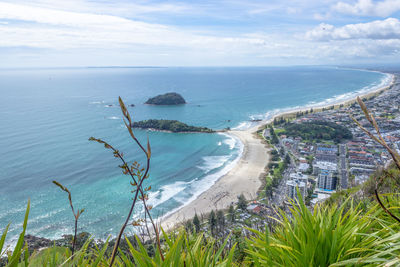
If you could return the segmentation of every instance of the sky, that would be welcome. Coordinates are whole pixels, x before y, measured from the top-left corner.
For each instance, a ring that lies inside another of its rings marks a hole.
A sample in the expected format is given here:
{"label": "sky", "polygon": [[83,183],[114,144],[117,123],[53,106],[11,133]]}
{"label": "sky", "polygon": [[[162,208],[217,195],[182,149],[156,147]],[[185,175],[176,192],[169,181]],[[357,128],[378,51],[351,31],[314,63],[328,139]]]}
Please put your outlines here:
{"label": "sky", "polygon": [[392,64],[400,63],[400,0],[273,0],[253,1],[231,0],[164,1],[142,0],[9,0],[4,1],[0,0],[0,68],[37,67],[110,66],[266,66],[299,65]]}

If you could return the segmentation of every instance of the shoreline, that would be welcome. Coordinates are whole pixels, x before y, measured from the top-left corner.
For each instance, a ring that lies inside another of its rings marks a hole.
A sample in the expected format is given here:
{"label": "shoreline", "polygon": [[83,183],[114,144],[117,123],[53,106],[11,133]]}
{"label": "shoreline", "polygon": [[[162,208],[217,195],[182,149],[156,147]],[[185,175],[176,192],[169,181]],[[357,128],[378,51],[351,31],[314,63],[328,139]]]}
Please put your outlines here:
{"label": "shoreline", "polygon": [[251,199],[255,198],[258,191],[262,184],[260,177],[264,171],[269,159],[269,151],[264,142],[253,133],[261,126],[258,125],[244,131],[229,131],[224,133],[239,139],[243,146],[243,151],[238,161],[226,174],[222,176],[208,189],[200,194],[197,198],[175,211],[161,218],[161,226],[166,230],[170,230],[189,219],[193,218],[195,214],[201,217],[212,210],[223,209],[227,209],[231,204],[235,204],[239,195],[243,193],[247,199]]}
{"label": "shoreline", "polygon": [[356,93],[347,99],[342,99],[335,102],[323,104],[317,103],[314,105],[291,108],[287,110],[279,112],[259,122],[254,126],[245,130],[234,130],[226,131],[225,134],[238,138],[243,145],[243,152],[238,161],[226,174],[222,176],[208,189],[203,192],[192,201],[167,215],[160,217],[161,225],[165,230],[170,230],[175,228],[189,219],[193,218],[195,214],[201,217],[212,210],[223,209],[227,209],[231,204],[235,204],[239,195],[243,193],[248,200],[255,199],[259,190],[263,184],[262,176],[266,171],[266,167],[270,158],[270,148],[254,133],[259,129],[271,123],[278,118],[291,118],[295,116],[297,112],[303,112],[313,110],[313,112],[320,112],[324,109],[332,107],[337,108],[350,105],[355,102],[357,97],[366,98],[370,98],[375,96],[392,87],[396,81],[396,75],[389,73],[384,73],[391,76],[389,83],[365,92]]}
{"label": "shoreline", "polygon": [[342,105],[345,107],[357,102],[357,97],[364,98],[368,99],[376,96],[392,87],[396,81],[396,76],[395,74],[380,72],[381,73],[387,74],[391,76],[390,82],[388,84],[363,92],[357,93],[345,99],[341,99],[330,103],[317,103],[310,105],[291,108],[278,112],[270,117],[264,120],[260,124],[260,126],[270,124],[275,119],[282,118],[280,117],[287,118],[291,118],[295,116],[297,112],[303,112],[313,110],[313,113],[321,112],[323,108],[327,109],[333,106],[335,110]]}

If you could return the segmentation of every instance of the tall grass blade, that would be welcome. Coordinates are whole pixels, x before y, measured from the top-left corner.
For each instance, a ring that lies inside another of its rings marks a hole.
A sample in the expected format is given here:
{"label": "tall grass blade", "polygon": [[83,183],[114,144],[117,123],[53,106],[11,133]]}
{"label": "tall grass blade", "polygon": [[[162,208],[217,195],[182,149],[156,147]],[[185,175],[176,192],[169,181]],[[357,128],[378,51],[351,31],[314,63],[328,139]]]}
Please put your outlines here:
{"label": "tall grass blade", "polygon": [[28,200],[28,202],[23,225],[23,230],[20,235],[16,245],[14,249],[13,253],[9,261],[9,266],[12,267],[17,267],[23,250],[24,239],[26,231],[28,219],[30,208],[30,200]]}
{"label": "tall grass blade", "polygon": [[3,253],[3,248],[5,241],[8,231],[10,224],[8,224],[3,232],[1,237],[0,240],[0,257],[2,256],[4,252]]}

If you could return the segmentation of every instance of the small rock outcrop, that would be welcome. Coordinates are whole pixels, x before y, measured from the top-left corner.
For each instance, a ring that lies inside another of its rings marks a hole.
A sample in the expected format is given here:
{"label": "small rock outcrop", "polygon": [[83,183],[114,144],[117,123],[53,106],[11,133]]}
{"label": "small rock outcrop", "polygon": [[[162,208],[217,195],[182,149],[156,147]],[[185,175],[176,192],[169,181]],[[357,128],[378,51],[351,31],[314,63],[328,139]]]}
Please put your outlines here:
{"label": "small rock outcrop", "polygon": [[173,93],[168,93],[156,96],[148,99],[145,103],[145,104],[156,105],[177,105],[186,104],[186,102],[185,100],[180,94],[172,92]]}

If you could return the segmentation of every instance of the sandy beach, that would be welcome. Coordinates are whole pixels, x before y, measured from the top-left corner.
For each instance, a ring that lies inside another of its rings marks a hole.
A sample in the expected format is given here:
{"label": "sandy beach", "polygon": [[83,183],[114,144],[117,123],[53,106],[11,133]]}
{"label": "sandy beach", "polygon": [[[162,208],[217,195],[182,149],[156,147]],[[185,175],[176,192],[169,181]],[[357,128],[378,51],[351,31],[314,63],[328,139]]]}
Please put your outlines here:
{"label": "sandy beach", "polygon": [[247,199],[254,199],[262,183],[259,176],[264,172],[265,167],[269,160],[269,150],[263,142],[253,133],[260,127],[259,126],[243,131],[229,131],[230,134],[240,139],[244,146],[242,156],[234,167],[225,175],[220,178],[211,188],[204,192],[196,199],[176,212],[168,216],[162,220],[162,225],[164,229],[170,229],[181,222],[192,219],[196,212],[199,215],[208,213],[212,210],[228,208],[228,206],[237,202],[237,196],[243,193]]}
{"label": "sandy beach", "polygon": [[[333,103],[322,105],[317,104],[311,107],[305,107],[293,109],[279,113],[270,118],[259,123],[258,125],[243,131],[229,131],[227,133],[240,139],[244,146],[242,156],[234,167],[225,175],[218,180],[207,190],[194,200],[173,213],[161,219],[161,224],[164,229],[170,229],[192,218],[197,212],[198,216],[209,213],[211,210],[224,209],[237,202],[237,197],[243,193],[247,199],[255,199],[256,195],[262,184],[261,178],[265,172],[265,168],[269,161],[269,148],[255,133],[260,126],[270,123],[276,118],[282,117],[287,118],[293,117],[298,112],[302,112],[312,109],[316,112],[320,111],[324,108],[333,107],[337,108],[341,105],[349,105],[356,101],[355,97],[350,99],[346,99]],[[378,94],[391,87],[395,81],[394,74],[390,84],[358,95],[363,98],[369,98]]]}
{"label": "sandy beach", "polygon": [[336,109],[342,106],[348,106],[356,102],[357,97],[364,98],[368,99],[378,95],[392,86],[393,86],[396,81],[395,75],[391,74],[391,80],[389,84],[375,89],[375,90],[368,91],[352,97],[331,103],[322,105],[316,104],[311,106],[295,108],[275,114],[272,118],[262,122],[262,124],[266,124],[272,122],[276,118],[292,118],[299,112],[303,112],[313,110],[313,112],[321,112],[325,108],[329,108],[333,106],[335,110]]}

